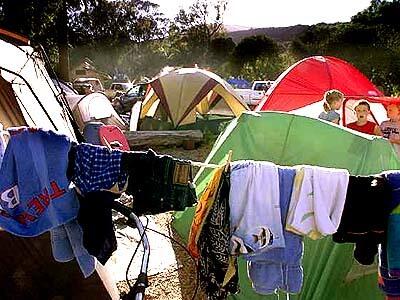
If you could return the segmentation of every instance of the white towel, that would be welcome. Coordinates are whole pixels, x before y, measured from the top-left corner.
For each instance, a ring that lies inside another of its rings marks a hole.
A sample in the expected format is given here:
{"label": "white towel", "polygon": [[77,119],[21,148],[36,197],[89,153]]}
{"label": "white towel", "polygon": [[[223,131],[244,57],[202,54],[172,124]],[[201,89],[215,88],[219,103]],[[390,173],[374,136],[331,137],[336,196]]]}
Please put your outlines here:
{"label": "white towel", "polygon": [[236,254],[241,253],[257,254],[272,248],[281,247],[285,246],[281,219],[279,195],[279,181],[278,168],[275,164],[267,162],[243,161],[239,161],[231,163],[231,175],[230,180],[231,184],[229,197],[231,226],[233,236],[231,242],[232,252]]}
{"label": "white towel", "polygon": [[299,166],[294,182],[293,190],[287,218],[286,229],[301,235],[306,235],[313,239],[318,239],[324,236],[334,234],[338,229],[345,202],[349,177],[349,172],[344,169],[339,169],[310,166]]}

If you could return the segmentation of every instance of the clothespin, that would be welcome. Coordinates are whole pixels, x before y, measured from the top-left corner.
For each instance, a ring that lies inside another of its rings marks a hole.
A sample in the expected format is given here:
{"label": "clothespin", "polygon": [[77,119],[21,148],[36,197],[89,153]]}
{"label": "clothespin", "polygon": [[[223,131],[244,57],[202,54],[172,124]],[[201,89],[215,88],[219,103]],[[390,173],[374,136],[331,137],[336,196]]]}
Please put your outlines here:
{"label": "clothespin", "polygon": [[233,151],[231,150],[229,150],[227,160],[225,164],[225,166],[224,171],[227,172],[229,168],[231,162]]}
{"label": "clothespin", "polygon": [[106,138],[104,137],[102,137],[103,140],[105,144],[109,150],[112,150],[112,148],[110,144]]}

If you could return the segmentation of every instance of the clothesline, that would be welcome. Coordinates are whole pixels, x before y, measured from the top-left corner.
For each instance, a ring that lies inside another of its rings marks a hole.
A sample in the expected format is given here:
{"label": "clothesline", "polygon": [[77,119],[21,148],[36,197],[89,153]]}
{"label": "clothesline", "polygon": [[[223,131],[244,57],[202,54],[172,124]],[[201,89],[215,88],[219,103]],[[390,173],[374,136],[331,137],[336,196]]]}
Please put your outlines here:
{"label": "clothesline", "polygon": [[211,164],[200,162],[194,161],[190,161],[191,165],[193,166],[209,168],[216,169],[222,166],[215,164]]}
{"label": "clothesline", "polygon": [[[194,166],[203,167],[207,168],[216,169],[222,166],[223,165],[212,164],[200,162],[192,161],[190,161],[191,165]],[[229,166],[230,163],[232,158],[232,151],[231,149],[228,153],[228,156],[226,161],[224,165],[227,166]]]}

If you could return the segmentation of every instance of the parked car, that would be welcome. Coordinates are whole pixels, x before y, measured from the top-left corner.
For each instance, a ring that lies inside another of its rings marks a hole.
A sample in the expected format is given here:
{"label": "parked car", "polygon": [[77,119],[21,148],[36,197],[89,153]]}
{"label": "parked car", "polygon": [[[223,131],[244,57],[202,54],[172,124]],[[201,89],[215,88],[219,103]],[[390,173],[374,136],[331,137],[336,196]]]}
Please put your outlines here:
{"label": "parked car", "polygon": [[119,95],[123,94],[132,88],[132,83],[126,82],[128,83],[122,82],[115,82],[111,84],[110,88],[105,91],[106,96],[110,99],[112,99]]}
{"label": "parked car", "polygon": [[133,105],[138,101],[143,101],[146,93],[147,84],[139,84],[135,85],[124,94],[113,99],[113,107],[114,105],[115,109],[121,113],[129,112],[132,108]]}
{"label": "parked car", "polygon": [[235,91],[244,101],[247,104],[251,107],[255,107],[261,100],[265,93],[273,83],[275,81],[254,81],[250,89],[235,89]]}
{"label": "parked car", "polygon": [[95,92],[104,92],[104,90],[103,86],[101,82],[98,78],[91,78],[79,77],[81,78],[76,78],[73,82],[73,88],[76,89],[81,95],[82,90],[82,86],[87,87],[84,85],[90,84]]}

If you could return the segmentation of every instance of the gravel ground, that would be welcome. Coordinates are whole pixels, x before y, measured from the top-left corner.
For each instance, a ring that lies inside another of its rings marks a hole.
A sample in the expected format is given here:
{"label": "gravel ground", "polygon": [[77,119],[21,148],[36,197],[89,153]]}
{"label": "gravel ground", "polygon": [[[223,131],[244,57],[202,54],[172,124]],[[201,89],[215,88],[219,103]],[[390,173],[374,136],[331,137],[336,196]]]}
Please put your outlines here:
{"label": "gravel ground", "polygon": [[[151,300],[187,300],[194,299],[198,300],[207,299],[199,286],[195,299],[193,296],[196,288],[197,278],[196,266],[193,260],[184,249],[174,243],[171,243],[177,264],[171,267],[149,277],[149,286],[146,290],[146,299]],[[212,142],[202,145],[194,150],[185,150],[182,148],[153,148],[158,154],[169,154],[175,157],[197,161],[204,161],[212,147]],[[183,243],[171,227],[172,213],[158,214],[160,215],[149,216],[161,232]],[[128,287],[126,281],[119,281],[117,285],[120,292],[128,292]],[[120,227],[117,221],[117,232]]]}

